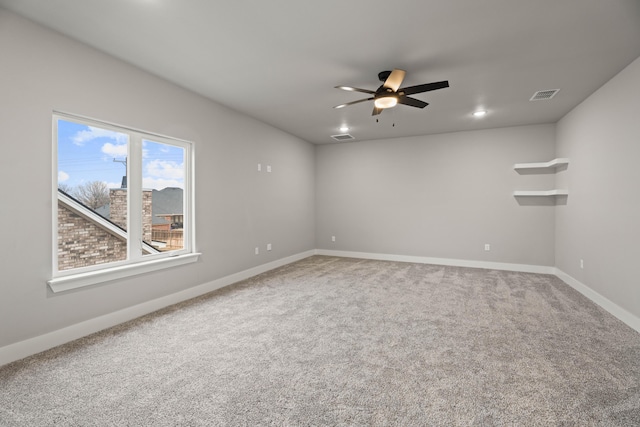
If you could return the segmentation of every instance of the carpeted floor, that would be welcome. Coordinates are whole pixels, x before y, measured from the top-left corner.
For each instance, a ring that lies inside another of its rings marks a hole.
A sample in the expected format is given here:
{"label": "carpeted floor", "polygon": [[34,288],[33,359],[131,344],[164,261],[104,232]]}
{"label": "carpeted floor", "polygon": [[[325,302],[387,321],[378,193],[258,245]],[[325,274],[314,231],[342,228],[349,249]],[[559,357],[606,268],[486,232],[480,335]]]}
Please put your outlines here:
{"label": "carpeted floor", "polygon": [[640,426],[640,335],[553,276],[418,264],[314,256],[215,292],[0,368],[0,426],[261,426],[353,426],[496,426]]}

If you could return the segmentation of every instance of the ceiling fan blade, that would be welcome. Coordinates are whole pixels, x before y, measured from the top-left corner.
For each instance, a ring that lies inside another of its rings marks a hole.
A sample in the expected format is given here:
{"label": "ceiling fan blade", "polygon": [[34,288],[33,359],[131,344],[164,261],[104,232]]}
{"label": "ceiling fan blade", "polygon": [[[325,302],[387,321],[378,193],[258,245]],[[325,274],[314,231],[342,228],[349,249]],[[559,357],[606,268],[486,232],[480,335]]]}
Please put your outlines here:
{"label": "ceiling fan blade", "polygon": [[369,101],[375,99],[372,97],[370,98],[362,99],[343,104],[333,107],[333,108],[337,109],[345,107],[351,105],[367,101]]}
{"label": "ceiling fan blade", "polygon": [[383,87],[390,88],[395,92],[397,91],[401,84],[404,79],[406,72],[403,70],[398,69],[394,69],[384,82]]}
{"label": "ceiling fan blade", "polygon": [[382,108],[378,108],[374,106],[373,113],[372,111],[372,116],[379,115],[383,110]]}
{"label": "ceiling fan blade", "polygon": [[371,90],[357,88],[353,87],[345,86],[337,86],[334,88],[341,89],[347,91],[353,91],[365,93],[370,94],[375,94],[375,91],[371,91]]}
{"label": "ceiling fan blade", "polygon": [[408,95],[430,91],[441,89],[449,87],[448,81],[442,81],[438,82],[430,83],[408,87],[400,89],[399,92],[403,95]]}
{"label": "ceiling fan blade", "polygon": [[398,99],[398,103],[410,106],[419,108],[423,108],[430,104],[427,104],[429,103],[417,99],[406,96],[399,96]]}

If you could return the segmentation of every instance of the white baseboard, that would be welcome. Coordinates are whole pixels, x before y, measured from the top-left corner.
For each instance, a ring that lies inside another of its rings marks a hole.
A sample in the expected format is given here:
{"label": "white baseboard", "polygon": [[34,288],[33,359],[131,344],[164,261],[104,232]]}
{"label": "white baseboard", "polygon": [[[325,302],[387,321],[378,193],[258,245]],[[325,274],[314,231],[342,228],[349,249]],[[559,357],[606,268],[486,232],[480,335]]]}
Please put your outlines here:
{"label": "white baseboard", "polygon": [[567,284],[582,294],[636,331],[640,333],[640,318],[629,312],[579,281],[561,270],[556,268],[555,275]]}
{"label": "white baseboard", "polygon": [[315,250],[311,250],[261,265],[172,294],[101,316],[42,335],[12,344],[0,348],[0,366],[4,365],[80,338],[99,331],[128,321],[180,302],[196,297],[296,261],[306,258],[315,254]]}
{"label": "white baseboard", "polygon": [[412,256],[359,252],[317,249],[316,254],[321,255],[342,257],[367,259],[430,264],[452,266],[488,269],[511,271],[545,274],[555,274],[555,267],[523,264],[502,263],[481,261],[454,259]]}

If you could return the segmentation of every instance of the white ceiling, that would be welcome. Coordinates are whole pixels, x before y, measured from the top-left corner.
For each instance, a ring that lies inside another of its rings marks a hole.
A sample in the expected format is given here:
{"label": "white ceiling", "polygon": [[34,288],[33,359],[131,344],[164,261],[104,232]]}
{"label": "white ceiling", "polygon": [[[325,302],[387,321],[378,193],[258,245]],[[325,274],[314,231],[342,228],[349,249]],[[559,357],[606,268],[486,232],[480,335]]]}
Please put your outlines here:
{"label": "white ceiling", "polygon": [[[640,55],[640,0],[625,0],[321,0],[0,0],[0,5],[227,106],[313,143],[334,143],[330,135],[342,133],[337,128],[346,123],[356,140],[365,140],[539,123],[555,122]],[[368,96],[363,93],[340,91],[333,86],[346,85],[375,90],[379,85],[378,72],[395,68],[408,71],[402,87],[448,79],[452,87],[414,96],[431,104],[423,110],[401,105],[383,112],[378,123],[371,115],[372,101],[336,110],[331,107]],[[537,90],[562,89],[549,101],[528,101]],[[472,118],[471,113],[480,107],[490,113],[483,119]]]}

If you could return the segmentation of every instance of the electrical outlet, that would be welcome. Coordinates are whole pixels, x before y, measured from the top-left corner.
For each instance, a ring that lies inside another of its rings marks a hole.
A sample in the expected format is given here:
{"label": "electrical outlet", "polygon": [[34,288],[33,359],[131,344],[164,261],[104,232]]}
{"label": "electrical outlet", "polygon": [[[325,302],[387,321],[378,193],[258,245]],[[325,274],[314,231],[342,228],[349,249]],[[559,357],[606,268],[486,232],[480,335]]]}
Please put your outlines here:
{"label": "electrical outlet", "polygon": [[484,250],[486,251],[490,251],[491,250],[490,245],[491,244],[485,244],[484,246]]}
{"label": "electrical outlet", "polygon": [[580,268],[583,269],[584,269],[584,260],[582,259],[580,259]]}
{"label": "electrical outlet", "polygon": [[272,172],[272,168],[271,165],[267,165],[267,172],[270,173]]}
{"label": "electrical outlet", "polygon": [[255,255],[259,255],[259,247],[255,247]]}
{"label": "electrical outlet", "polygon": [[331,241],[334,242],[336,241],[336,237],[335,236],[331,236]]}
{"label": "electrical outlet", "polygon": [[271,251],[272,249],[272,244],[270,243],[268,243],[266,247],[267,249],[267,251]]}

